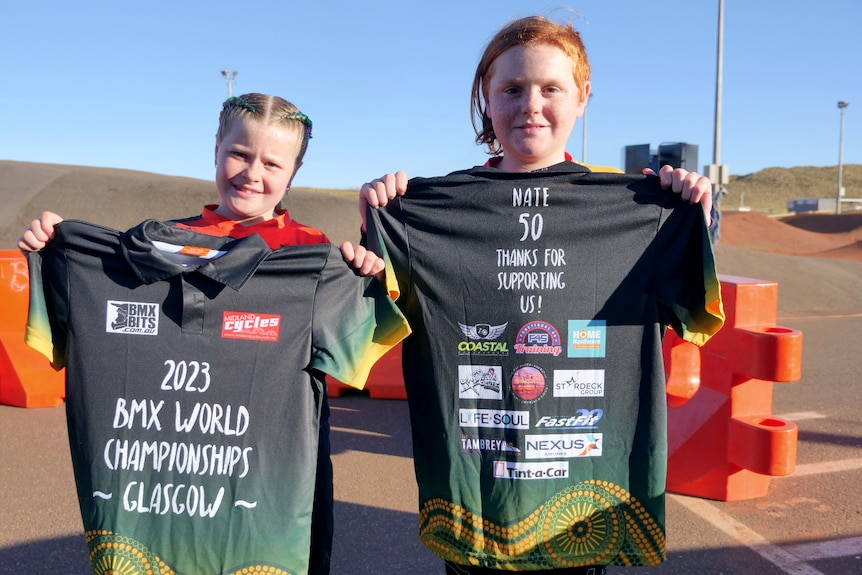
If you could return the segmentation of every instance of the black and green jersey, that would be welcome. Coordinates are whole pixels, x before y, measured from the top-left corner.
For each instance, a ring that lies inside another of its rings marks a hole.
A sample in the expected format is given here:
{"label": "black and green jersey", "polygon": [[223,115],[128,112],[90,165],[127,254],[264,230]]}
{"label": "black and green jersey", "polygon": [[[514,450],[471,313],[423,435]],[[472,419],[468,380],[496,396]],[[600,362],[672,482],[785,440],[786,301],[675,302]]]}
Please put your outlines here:
{"label": "black and green jersey", "polygon": [[31,303],[27,343],[49,355],[56,368],[66,367],[68,428],[78,494],[94,572],[199,574],[256,573],[307,573],[322,409],[325,401],[324,373],[361,387],[373,362],[407,333],[406,321],[377,280],[357,277],[329,244],[270,249],[258,235],[237,239],[203,235],[149,220],[124,233],[80,222],[64,221],[45,250],[30,255]]}
{"label": "black and green jersey", "polygon": [[688,340],[701,344],[720,328],[724,319],[712,251],[700,206],[687,205],[675,194],[661,190],[656,177],[596,174],[571,162],[535,173],[507,173],[487,166],[438,178],[410,180],[407,192],[384,209],[370,210],[368,243],[387,260],[387,278],[414,332],[404,343],[403,360],[414,442],[414,458],[420,496],[421,537],[432,551],[455,563],[524,571],[599,564],[654,565],[665,559],[666,404],[661,339],[667,324]]}

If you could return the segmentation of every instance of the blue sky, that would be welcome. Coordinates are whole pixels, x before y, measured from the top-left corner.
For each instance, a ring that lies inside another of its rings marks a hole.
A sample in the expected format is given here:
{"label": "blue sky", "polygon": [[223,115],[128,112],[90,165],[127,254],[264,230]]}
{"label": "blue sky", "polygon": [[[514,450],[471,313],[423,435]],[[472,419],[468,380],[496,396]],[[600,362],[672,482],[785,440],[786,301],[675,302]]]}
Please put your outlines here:
{"label": "blue sky", "polygon": [[[699,170],[713,158],[718,0],[572,0],[568,3],[526,0],[438,0],[421,2],[380,0],[149,2],[83,1],[75,2],[8,2],[0,11],[3,90],[0,94],[0,159],[122,168],[212,180],[214,139],[218,112],[229,88],[220,70],[237,71],[233,94],[255,91],[278,94],[294,102],[314,120],[314,137],[295,186],[353,188],[382,173],[404,168],[413,177],[438,175],[485,162],[484,149],[476,145],[468,111],[473,71],[486,42],[507,20],[543,12],[557,20],[571,18],[584,37],[593,68],[593,96],[588,111],[587,162],[622,167],[622,150],[627,145],[681,141],[698,145]],[[738,176],[768,167],[833,166],[838,164],[840,116],[837,101],[846,100],[844,162],[862,164],[862,34],[862,3],[857,0],[726,0],[721,159]],[[583,131],[579,121],[568,146],[575,159],[582,159]]]}

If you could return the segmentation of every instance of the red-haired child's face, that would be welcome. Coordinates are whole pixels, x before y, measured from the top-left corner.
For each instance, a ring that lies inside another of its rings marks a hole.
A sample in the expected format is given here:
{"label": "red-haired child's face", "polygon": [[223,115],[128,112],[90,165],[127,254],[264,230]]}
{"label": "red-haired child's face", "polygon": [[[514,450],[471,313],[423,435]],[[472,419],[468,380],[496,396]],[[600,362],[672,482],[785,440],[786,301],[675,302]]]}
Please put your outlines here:
{"label": "red-haired child's face", "polygon": [[501,54],[492,64],[486,84],[487,112],[493,124],[495,135],[503,150],[503,158],[498,166],[505,171],[529,171],[550,166],[564,161],[566,146],[577,119],[582,116],[589,88],[582,92],[574,81],[572,60],[559,48],[546,44],[513,46]]}

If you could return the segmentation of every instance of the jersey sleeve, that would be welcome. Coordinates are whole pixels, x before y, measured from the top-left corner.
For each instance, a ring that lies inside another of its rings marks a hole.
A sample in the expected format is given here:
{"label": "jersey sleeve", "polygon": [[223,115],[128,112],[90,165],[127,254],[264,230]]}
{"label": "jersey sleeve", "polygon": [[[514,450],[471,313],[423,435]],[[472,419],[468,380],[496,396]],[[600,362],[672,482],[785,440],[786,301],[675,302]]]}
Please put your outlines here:
{"label": "jersey sleeve", "polygon": [[50,361],[53,368],[59,370],[65,367],[66,336],[64,306],[66,290],[62,281],[63,274],[56,273],[50,278],[43,276],[62,265],[62,252],[49,247],[39,252],[32,252],[27,254],[29,273],[29,285],[30,295],[28,316],[25,334],[25,341],[27,345],[45,356]]}
{"label": "jersey sleeve", "polygon": [[721,288],[716,269],[714,254],[706,225],[702,218],[700,205],[685,205],[676,208],[664,224],[656,240],[662,255],[658,260],[663,271],[660,275],[663,279],[660,297],[663,304],[670,314],[667,322],[680,337],[701,347],[721,329],[726,319],[721,296]]}
{"label": "jersey sleeve", "polygon": [[348,385],[359,389],[363,388],[372,367],[382,356],[410,333],[410,329],[403,315],[389,296],[383,285],[374,278],[368,277],[361,278],[346,264],[338,251],[332,248],[320,276],[314,302],[311,368],[321,371]]}

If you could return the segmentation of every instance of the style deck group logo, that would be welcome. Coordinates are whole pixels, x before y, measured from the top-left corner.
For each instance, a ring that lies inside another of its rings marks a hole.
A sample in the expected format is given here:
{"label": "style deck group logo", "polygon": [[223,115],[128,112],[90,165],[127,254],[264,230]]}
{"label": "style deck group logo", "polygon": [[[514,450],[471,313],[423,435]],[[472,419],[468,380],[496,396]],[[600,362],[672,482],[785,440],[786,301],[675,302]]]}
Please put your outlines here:
{"label": "style deck group logo", "polygon": [[155,303],[135,302],[108,300],[106,311],[106,333],[145,335],[158,335],[159,323],[159,304]]}

